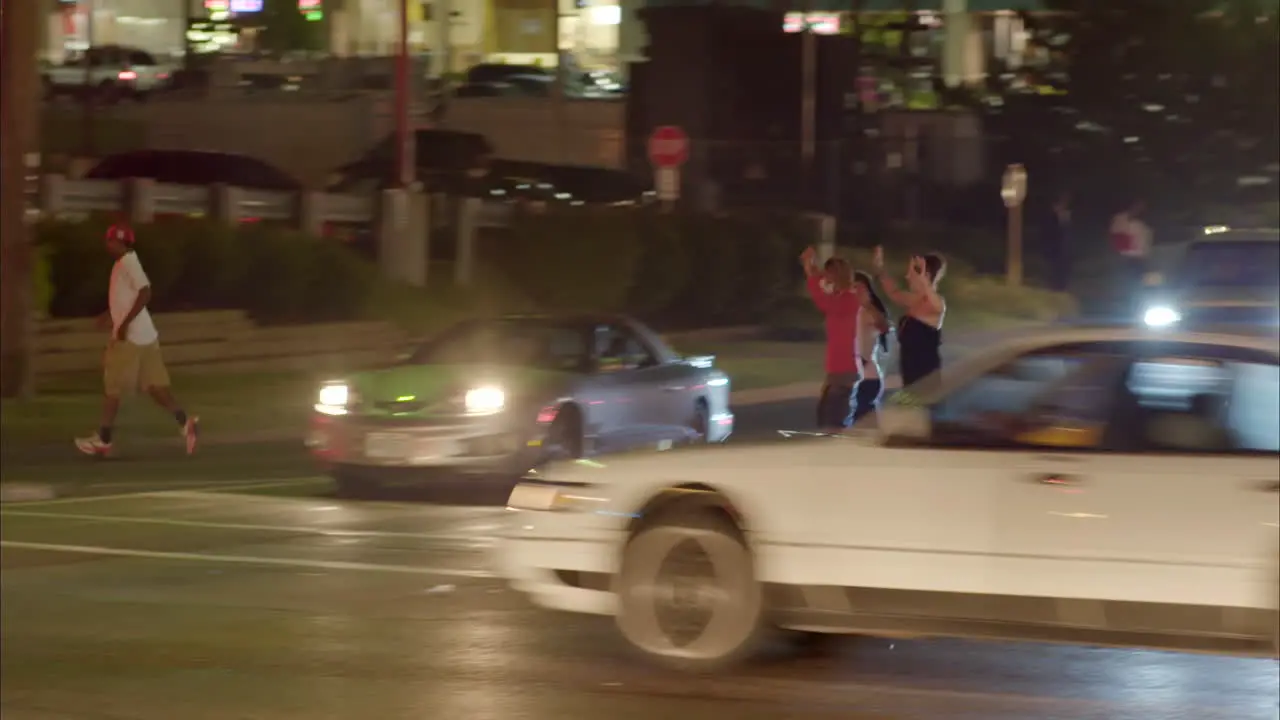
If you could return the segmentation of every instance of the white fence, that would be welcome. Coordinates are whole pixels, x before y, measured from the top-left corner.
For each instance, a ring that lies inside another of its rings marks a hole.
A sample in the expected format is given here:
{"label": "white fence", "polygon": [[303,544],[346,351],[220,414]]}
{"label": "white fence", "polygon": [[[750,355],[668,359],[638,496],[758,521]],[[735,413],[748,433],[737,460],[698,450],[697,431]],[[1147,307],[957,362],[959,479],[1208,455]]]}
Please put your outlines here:
{"label": "white fence", "polygon": [[134,224],[144,224],[166,215],[210,217],[231,225],[250,219],[287,222],[305,232],[320,235],[332,224],[366,225],[376,238],[378,261],[385,276],[416,285],[426,282],[433,211],[444,209],[455,213],[452,224],[456,232],[457,251],[454,265],[455,283],[466,285],[472,280],[476,228],[506,226],[512,205],[467,198],[451,204],[442,196],[430,196],[422,192],[394,189],[366,195],[250,190],[225,185],[193,186],[159,183],[145,178],[124,181],[70,180],[58,175],[45,175],[40,180],[37,205],[41,217],[76,217],[99,211],[123,214]]}
{"label": "white fence", "polygon": [[[76,216],[96,212],[117,212],[126,214],[136,222],[147,222],[164,215],[207,216],[221,217],[233,222],[248,218],[291,222],[304,229],[317,229],[328,223],[374,224],[380,220],[380,194],[342,194],[308,191],[297,193],[285,191],[255,190],[220,185],[198,186],[158,183],[145,179],[125,181],[97,180],[71,180],[55,174],[41,178],[38,206],[43,213],[59,216]],[[511,212],[511,204],[498,202],[480,202],[475,220],[479,227],[500,227],[506,224]]]}

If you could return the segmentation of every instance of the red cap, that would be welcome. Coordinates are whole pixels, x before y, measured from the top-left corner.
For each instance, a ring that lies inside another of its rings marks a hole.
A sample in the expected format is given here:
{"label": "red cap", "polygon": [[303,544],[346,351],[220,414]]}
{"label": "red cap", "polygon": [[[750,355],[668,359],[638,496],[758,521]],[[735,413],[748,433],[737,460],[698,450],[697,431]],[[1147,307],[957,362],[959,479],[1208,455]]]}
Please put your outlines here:
{"label": "red cap", "polygon": [[135,239],[134,233],[131,228],[125,225],[113,225],[106,231],[106,239],[109,241],[116,241],[128,246],[133,246]]}

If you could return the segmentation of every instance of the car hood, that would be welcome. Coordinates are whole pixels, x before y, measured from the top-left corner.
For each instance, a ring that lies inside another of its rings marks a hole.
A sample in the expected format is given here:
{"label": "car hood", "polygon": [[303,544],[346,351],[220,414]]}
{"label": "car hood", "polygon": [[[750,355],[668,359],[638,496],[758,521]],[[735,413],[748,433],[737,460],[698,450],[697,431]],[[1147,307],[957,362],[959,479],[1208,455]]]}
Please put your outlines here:
{"label": "car hood", "polygon": [[355,374],[347,380],[358,397],[362,408],[369,412],[383,411],[398,415],[431,414],[447,414],[461,410],[451,404],[471,389],[481,387],[497,387],[503,390],[510,406],[550,399],[567,389],[572,376],[567,373],[528,368],[470,365],[410,365],[406,364]]}

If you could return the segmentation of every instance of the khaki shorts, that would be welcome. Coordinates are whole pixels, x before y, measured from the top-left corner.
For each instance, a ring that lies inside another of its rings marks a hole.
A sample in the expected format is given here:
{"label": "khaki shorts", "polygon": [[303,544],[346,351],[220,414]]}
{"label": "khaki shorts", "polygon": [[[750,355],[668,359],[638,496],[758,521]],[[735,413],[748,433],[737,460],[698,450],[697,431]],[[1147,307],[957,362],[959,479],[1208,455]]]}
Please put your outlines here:
{"label": "khaki shorts", "polygon": [[170,379],[162,357],[158,341],[147,345],[138,345],[128,341],[114,341],[108,345],[104,357],[104,382],[105,394],[112,397],[119,397],[123,395],[158,387],[169,387]]}

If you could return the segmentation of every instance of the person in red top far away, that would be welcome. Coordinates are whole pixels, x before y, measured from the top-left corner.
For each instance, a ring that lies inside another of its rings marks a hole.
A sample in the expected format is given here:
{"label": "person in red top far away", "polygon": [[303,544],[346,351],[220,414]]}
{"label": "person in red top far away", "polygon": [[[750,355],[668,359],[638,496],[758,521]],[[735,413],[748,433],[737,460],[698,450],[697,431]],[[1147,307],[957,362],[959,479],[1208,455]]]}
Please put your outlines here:
{"label": "person in red top far away", "polygon": [[819,269],[816,250],[810,246],[800,257],[806,276],[807,289],[816,306],[823,312],[826,340],[825,365],[826,378],[817,405],[817,419],[819,428],[825,431],[839,432],[850,425],[853,413],[851,403],[858,376],[858,370],[855,347],[858,316],[861,305],[860,299],[854,288],[854,276],[846,260],[832,257]]}

